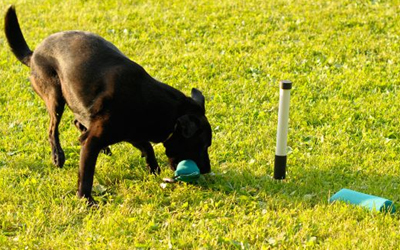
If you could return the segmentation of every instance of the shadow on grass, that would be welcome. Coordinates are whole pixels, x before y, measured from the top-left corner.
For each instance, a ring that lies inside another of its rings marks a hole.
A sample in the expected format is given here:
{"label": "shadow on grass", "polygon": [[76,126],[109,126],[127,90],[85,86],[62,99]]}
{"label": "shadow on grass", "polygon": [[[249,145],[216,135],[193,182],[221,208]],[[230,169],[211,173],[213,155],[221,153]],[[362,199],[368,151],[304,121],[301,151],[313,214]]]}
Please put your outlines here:
{"label": "shadow on grass", "polygon": [[[318,205],[327,205],[330,197],[342,188],[348,188],[357,191],[382,197],[393,201],[398,209],[400,196],[398,191],[400,187],[400,177],[391,175],[375,175],[349,169],[344,166],[337,166],[324,170],[310,167],[294,171],[295,166],[289,166],[286,180],[273,180],[272,171],[268,172],[266,167],[265,176],[251,168],[241,171],[234,169],[223,172],[218,172],[202,176],[198,182],[190,184],[208,193],[205,197],[213,196],[222,198],[228,195],[237,195],[249,200],[267,201],[272,200],[282,206],[299,206],[311,208]],[[126,164],[130,170],[122,172],[111,168],[96,174],[95,179],[107,189],[107,195],[116,196],[118,192],[111,187],[117,183],[126,180],[147,180],[146,168],[143,159],[133,157]],[[15,166],[22,166],[30,171],[50,176],[55,172],[66,170],[70,175],[72,170],[78,172],[79,152],[74,148],[65,148],[66,155],[74,159],[67,159],[67,163],[62,170],[52,165],[49,154],[46,159],[27,159],[28,155],[8,162]],[[163,172],[173,173],[166,166],[165,162],[161,162]],[[102,192],[94,188],[95,196],[101,200]],[[112,165],[114,155],[106,165]],[[98,165],[97,169],[108,167]],[[76,186],[72,185],[70,190],[75,190]],[[20,177],[29,176],[28,172]],[[40,157],[44,157],[43,153]]]}
{"label": "shadow on grass", "polygon": [[325,171],[316,168],[310,169],[305,169],[300,172],[292,173],[288,172],[286,180],[276,180],[272,178],[272,171],[270,175],[260,175],[254,174],[249,171],[240,172],[234,170],[209,176],[205,175],[197,184],[203,189],[228,194],[234,193],[241,196],[255,197],[258,199],[270,199],[272,198],[287,204],[307,206],[311,208],[317,205],[327,205],[330,197],[341,189],[346,188],[365,193],[386,198],[394,202],[396,207],[399,207],[399,202],[400,196],[398,192],[400,177],[391,175],[371,175],[358,171],[354,172],[350,171],[344,172],[342,167],[338,166]]}

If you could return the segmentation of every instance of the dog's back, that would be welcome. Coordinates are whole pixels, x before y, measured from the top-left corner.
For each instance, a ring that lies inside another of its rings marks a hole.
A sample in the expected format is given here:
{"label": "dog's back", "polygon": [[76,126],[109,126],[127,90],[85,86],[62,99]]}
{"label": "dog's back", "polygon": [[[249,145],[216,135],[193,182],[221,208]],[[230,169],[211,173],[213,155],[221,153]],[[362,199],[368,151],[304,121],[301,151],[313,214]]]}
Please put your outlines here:
{"label": "dog's back", "polygon": [[133,63],[112,44],[99,36],[88,32],[76,31],[68,31],[54,34],[45,39],[35,50],[31,59],[31,66],[33,74],[37,75],[42,79],[47,79],[53,77],[57,77],[59,82],[62,86],[63,95],[68,105],[75,114],[89,116],[90,108],[93,104],[93,100],[96,100],[107,91],[110,96],[115,88],[113,78],[117,72],[122,71]]}

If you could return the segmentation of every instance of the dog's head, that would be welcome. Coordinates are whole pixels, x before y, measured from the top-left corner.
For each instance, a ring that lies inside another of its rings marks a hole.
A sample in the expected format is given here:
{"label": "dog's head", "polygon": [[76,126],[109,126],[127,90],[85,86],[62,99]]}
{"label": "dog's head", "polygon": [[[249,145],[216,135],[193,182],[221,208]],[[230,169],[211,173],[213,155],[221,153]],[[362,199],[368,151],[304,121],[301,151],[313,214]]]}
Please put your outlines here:
{"label": "dog's head", "polygon": [[205,102],[204,97],[200,91],[196,89],[193,89],[191,94],[193,103],[199,106],[201,112],[190,112],[178,118],[175,126],[175,130],[171,138],[164,142],[164,145],[166,149],[166,154],[169,160],[172,170],[176,170],[177,165],[180,161],[189,159],[195,162],[200,170],[201,174],[209,173],[211,170],[210,162],[208,153],[208,149],[211,145],[212,139],[212,134],[211,127],[205,115]]}

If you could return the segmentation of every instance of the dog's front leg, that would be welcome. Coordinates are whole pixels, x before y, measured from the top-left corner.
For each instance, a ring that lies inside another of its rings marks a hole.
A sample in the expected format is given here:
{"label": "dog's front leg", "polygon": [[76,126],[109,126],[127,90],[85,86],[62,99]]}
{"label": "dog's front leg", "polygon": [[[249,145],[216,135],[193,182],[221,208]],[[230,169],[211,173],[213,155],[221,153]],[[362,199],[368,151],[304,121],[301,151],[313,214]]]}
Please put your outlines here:
{"label": "dog's front leg", "polygon": [[130,142],[132,145],[140,150],[142,154],[142,157],[145,157],[146,159],[147,166],[149,170],[152,174],[159,174],[160,172],[160,168],[155,157],[154,151],[152,146],[149,141],[148,143],[147,141],[145,142]]}
{"label": "dog's front leg", "polygon": [[[74,124],[76,127],[81,133],[82,134],[86,132],[87,130],[87,128],[76,119],[74,120]],[[106,146],[108,147],[105,147],[100,151],[106,155],[111,156],[112,154],[110,147]]]}
{"label": "dog's front leg", "polygon": [[99,154],[101,150],[104,146],[104,130],[102,125],[94,123],[93,128],[89,128],[86,132],[82,134],[80,139],[82,145],[80,155],[80,161],[78,181],[78,197],[87,199],[90,205],[95,204],[95,201],[91,195],[95,170],[96,161]]}
{"label": "dog's front leg", "polygon": [[88,138],[83,146],[82,146],[80,154],[80,161],[78,181],[78,198],[86,198],[91,205],[95,203],[95,202],[91,195],[92,188],[96,162],[100,149],[95,144],[95,138]]}

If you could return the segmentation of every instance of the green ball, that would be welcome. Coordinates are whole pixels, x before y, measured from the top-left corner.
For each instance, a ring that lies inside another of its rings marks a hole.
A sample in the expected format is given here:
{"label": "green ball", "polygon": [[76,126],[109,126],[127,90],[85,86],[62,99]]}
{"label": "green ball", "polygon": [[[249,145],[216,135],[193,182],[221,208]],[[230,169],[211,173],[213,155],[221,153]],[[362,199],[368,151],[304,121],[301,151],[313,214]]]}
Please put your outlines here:
{"label": "green ball", "polygon": [[191,160],[184,160],[179,163],[175,172],[175,179],[178,180],[186,182],[192,182],[197,180],[200,176],[200,171],[195,162]]}

